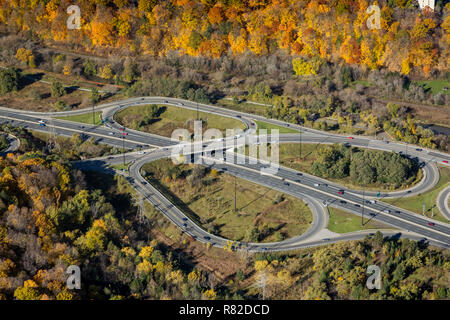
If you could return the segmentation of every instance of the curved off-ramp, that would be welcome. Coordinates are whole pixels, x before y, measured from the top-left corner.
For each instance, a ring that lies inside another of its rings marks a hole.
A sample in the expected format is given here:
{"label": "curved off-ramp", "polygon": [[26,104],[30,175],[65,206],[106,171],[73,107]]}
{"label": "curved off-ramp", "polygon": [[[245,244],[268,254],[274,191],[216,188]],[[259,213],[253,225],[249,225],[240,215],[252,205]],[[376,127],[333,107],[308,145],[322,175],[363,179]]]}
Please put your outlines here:
{"label": "curved off-ramp", "polygon": [[450,220],[450,209],[449,205],[450,191],[450,185],[441,190],[441,191],[438,195],[436,201],[437,207],[447,220]]}
{"label": "curved off-ramp", "polygon": [[0,156],[4,156],[8,154],[9,153],[14,152],[18,150],[20,146],[20,139],[15,136],[11,134],[7,134],[8,147],[2,150],[0,150]]}

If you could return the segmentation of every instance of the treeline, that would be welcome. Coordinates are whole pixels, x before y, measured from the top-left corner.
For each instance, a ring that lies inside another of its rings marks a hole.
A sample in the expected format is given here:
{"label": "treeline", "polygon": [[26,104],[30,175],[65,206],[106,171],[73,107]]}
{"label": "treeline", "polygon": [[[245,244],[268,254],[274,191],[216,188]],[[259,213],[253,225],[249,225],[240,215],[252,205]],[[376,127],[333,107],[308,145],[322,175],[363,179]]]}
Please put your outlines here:
{"label": "treeline", "polygon": [[[219,57],[227,53],[237,55],[250,51],[257,55],[263,55],[282,49],[292,55],[307,57],[317,56],[334,62],[343,61],[350,64],[360,64],[372,69],[384,67],[392,71],[427,74],[446,71],[446,57],[444,53],[448,46],[447,35],[449,22],[448,7],[443,0],[436,1],[434,13],[427,13],[420,10],[416,1],[392,0],[377,1],[381,11],[381,29],[369,30],[366,23],[370,15],[365,12],[370,3],[366,1],[262,1],[216,1],[176,0],[159,1],[147,0],[132,1],[128,0],[108,0],[102,1],[84,0],[77,3],[81,7],[82,29],[69,31],[66,24],[68,17],[66,10],[69,5],[67,1],[55,0],[47,1],[41,0],[31,2],[6,2],[0,10],[0,21],[10,33],[22,32],[28,35],[93,50],[97,47],[122,48],[128,52],[159,56],[168,55],[173,49],[192,56],[202,55],[212,57]],[[314,65],[303,68],[314,71]]]}
{"label": "treeline", "polygon": [[[254,268],[258,279],[264,272],[266,280],[265,294],[267,299],[287,299],[334,300],[348,299],[363,300],[445,300],[450,299],[450,291],[447,285],[450,261],[447,253],[428,247],[425,243],[412,241],[405,239],[384,238],[382,233],[378,232],[371,238],[367,237],[363,241],[345,242],[334,244],[326,247],[314,249],[309,252],[289,256],[282,254],[263,254],[255,257]],[[366,283],[368,277],[367,270],[370,265],[380,266],[380,289],[368,290]]]}
{"label": "treeline", "polygon": [[418,164],[414,161],[399,154],[392,152],[392,153],[347,147],[343,145],[336,144],[331,146],[325,145],[318,147],[318,156],[311,168],[312,173],[318,176],[325,178],[341,179],[349,177],[351,181],[360,185],[365,184],[382,184],[388,187],[397,188],[403,185],[407,185],[415,180],[418,172]]}
{"label": "treeline", "polygon": [[[100,185],[104,191],[91,187],[100,184],[93,175],[87,180],[82,173],[58,162],[47,160],[35,154],[19,156],[9,155],[6,159],[0,158],[0,299],[34,300],[39,299],[56,299],[60,300],[79,299],[215,299],[217,293],[208,285],[210,280],[205,272],[180,264],[174,253],[148,236],[148,226],[138,220],[137,209],[129,196],[124,179],[114,181],[112,177],[96,178],[103,181]],[[66,285],[66,268],[70,265],[78,265],[82,271],[82,290],[69,290]],[[110,180],[106,185],[105,178]]]}

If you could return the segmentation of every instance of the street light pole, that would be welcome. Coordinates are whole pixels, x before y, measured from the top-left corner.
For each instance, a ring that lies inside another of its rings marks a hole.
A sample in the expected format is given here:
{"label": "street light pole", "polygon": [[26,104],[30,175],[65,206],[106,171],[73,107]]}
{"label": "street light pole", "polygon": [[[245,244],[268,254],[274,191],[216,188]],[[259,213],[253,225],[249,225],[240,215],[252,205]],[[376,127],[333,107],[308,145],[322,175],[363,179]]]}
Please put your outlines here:
{"label": "street light pole", "polygon": [[361,226],[364,226],[363,217],[364,217],[364,213],[365,199],[365,184],[363,184],[363,198],[362,209],[361,222]]}
{"label": "street light pole", "polygon": [[300,161],[302,158],[302,138],[301,133],[299,134],[300,140],[300,145],[299,143],[300,153]]}
{"label": "street light pole", "polygon": [[122,149],[123,155],[123,159],[124,171],[125,169],[125,151],[124,153],[125,145],[125,132],[123,132],[123,151]]}
{"label": "street light pole", "polygon": [[197,107],[197,111],[196,109],[197,113],[197,122],[199,119],[199,107],[198,102],[196,103]]}
{"label": "street light pole", "polygon": [[234,188],[235,186],[234,195],[235,200],[234,203],[234,211],[237,212],[237,178],[235,175]]}

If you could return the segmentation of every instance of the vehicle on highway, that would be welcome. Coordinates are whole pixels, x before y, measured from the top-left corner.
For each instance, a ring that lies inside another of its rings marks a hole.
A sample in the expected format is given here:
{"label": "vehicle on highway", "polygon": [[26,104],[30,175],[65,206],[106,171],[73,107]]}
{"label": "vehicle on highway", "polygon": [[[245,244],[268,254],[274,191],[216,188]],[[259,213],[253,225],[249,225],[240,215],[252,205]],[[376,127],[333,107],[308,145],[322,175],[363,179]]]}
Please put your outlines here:
{"label": "vehicle on highway", "polygon": [[338,192],[339,195],[343,195],[344,193],[345,192],[341,190],[339,191]]}
{"label": "vehicle on highway", "polygon": [[443,164],[444,163],[448,164],[448,161],[447,160],[443,160]]}
{"label": "vehicle on highway", "polygon": [[114,132],[109,132],[109,135],[114,135]]}
{"label": "vehicle on highway", "polygon": [[323,238],[322,241],[330,241],[330,238]]}
{"label": "vehicle on highway", "polygon": [[362,207],[358,204],[354,204],[355,207]]}
{"label": "vehicle on highway", "polygon": [[314,183],[315,188],[316,187],[319,187],[321,185],[317,183]]}
{"label": "vehicle on highway", "polygon": [[374,200],[368,200],[367,203],[372,204],[376,204],[376,201]]}
{"label": "vehicle on highway", "polygon": [[347,138],[353,140],[355,138],[353,137],[352,138],[351,136]]}
{"label": "vehicle on highway", "polygon": [[347,202],[343,200],[340,200],[340,203],[343,204],[347,204]]}
{"label": "vehicle on highway", "polygon": [[178,103],[179,106],[184,106],[184,104],[182,103]]}
{"label": "vehicle on highway", "polygon": [[39,120],[38,123],[42,123],[44,124],[47,123],[43,120]]}
{"label": "vehicle on highway", "polygon": [[208,236],[207,236],[202,237],[206,240],[208,240],[208,241],[212,239]]}
{"label": "vehicle on highway", "polygon": [[169,102],[167,100],[163,100],[165,101],[163,102],[167,104]]}
{"label": "vehicle on highway", "polygon": [[242,118],[241,115],[236,115],[237,118]]}
{"label": "vehicle on highway", "polygon": [[183,221],[187,221],[189,220],[185,217],[183,217],[182,219]]}
{"label": "vehicle on highway", "polygon": [[288,182],[284,181],[284,185],[289,186],[290,184]]}
{"label": "vehicle on highway", "polygon": [[187,226],[186,222],[185,224],[184,222],[183,227],[186,228]]}
{"label": "vehicle on highway", "polygon": [[44,126],[46,126],[46,124],[44,123],[39,123],[39,125],[43,127]]}
{"label": "vehicle on highway", "polygon": [[429,222],[428,225],[431,226],[435,226],[435,223],[431,222]]}
{"label": "vehicle on highway", "polygon": [[142,155],[146,153],[144,151],[140,151],[136,154]]}
{"label": "vehicle on highway", "polygon": [[416,148],[416,152],[417,151],[421,152],[423,150],[419,148]]}
{"label": "vehicle on highway", "polygon": [[390,210],[386,209],[384,209],[383,212],[386,213],[390,214],[392,212]]}

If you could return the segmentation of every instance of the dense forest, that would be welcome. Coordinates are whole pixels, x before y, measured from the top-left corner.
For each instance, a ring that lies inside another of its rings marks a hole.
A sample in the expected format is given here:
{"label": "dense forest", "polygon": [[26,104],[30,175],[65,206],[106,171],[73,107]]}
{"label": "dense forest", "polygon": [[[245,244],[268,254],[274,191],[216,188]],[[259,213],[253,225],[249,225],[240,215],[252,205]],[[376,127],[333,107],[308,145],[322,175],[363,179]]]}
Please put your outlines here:
{"label": "dense forest", "polygon": [[392,187],[397,188],[402,185],[407,185],[416,179],[419,167],[418,163],[397,153],[393,153],[381,152],[373,150],[363,150],[336,144],[332,146],[323,145],[318,147],[318,158],[313,164],[311,168],[311,172],[316,175],[325,178],[343,179],[350,176],[351,181],[360,184],[382,184],[386,187]]}
{"label": "dense forest", "polygon": [[[167,55],[170,51],[177,50],[190,55],[217,57],[229,53],[237,55],[249,50],[258,55],[264,55],[282,49],[290,54],[363,65],[373,70],[382,66],[404,74],[415,73],[428,75],[447,70],[450,20],[448,5],[444,8],[442,0],[437,1],[434,13],[422,13],[416,0],[378,0],[381,11],[381,29],[369,30],[365,21],[370,15],[366,13],[370,1],[330,0],[315,1],[265,0],[164,0],[83,0],[77,2],[81,9],[81,30],[71,31],[66,28],[67,15],[66,10],[71,3],[65,0],[37,0],[33,1],[3,0],[0,9],[0,23],[6,24],[10,32],[25,32],[40,38],[63,42],[87,48],[103,47],[128,48],[132,52],[157,56]],[[297,70],[301,73],[314,73],[318,63],[299,61]]]}

